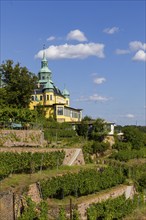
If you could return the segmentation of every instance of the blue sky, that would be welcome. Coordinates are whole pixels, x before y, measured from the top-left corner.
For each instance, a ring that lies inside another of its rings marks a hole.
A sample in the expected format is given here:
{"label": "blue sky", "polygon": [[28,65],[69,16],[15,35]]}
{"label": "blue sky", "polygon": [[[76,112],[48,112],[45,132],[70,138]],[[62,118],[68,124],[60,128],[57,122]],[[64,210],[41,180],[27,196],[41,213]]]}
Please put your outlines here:
{"label": "blue sky", "polygon": [[1,0],[1,14],[0,23],[1,29],[0,34],[1,38],[0,45],[0,54],[1,62],[11,58],[15,63],[19,61],[22,66],[26,66],[30,71],[37,74],[40,68],[40,63],[42,55],[42,50],[44,43],[46,47],[46,54],[52,74],[52,79],[55,85],[62,90],[66,87],[69,90],[71,98],[71,106],[77,108],[83,108],[83,116],[87,115],[95,118],[99,117],[117,124],[125,125],[130,124],[145,125],[146,99],[145,90],[146,82],[145,74],[146,68],[146,26],[145,22],[146,18],[146,1],[141,0],[105,1],[34,1],[24,1],[20,0],[14,1]]}

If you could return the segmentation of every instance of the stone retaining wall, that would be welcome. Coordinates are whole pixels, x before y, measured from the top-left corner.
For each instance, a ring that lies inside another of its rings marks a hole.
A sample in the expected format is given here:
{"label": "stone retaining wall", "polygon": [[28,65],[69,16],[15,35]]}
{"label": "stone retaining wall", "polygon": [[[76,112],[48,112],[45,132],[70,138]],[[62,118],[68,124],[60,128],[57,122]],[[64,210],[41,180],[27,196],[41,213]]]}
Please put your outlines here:
{"label": "stone retaining wall", "polygon": [[87,216],[86,212],[90,205],[94,203],[99,203],[110,198],[115,198],[120,196],[124,194],[125,194],[126,199],[131,198],[132,198],[135,193],[135,189],[133,185],[132,186],[120,185],[122,186],[118,186],[113,189],[111,189],[108,193],[104,193],[100,195],[96,195],[98,196],[93,198],[88,198],[85,202],[78,204],[78,210],[81,216],[81,219],[83,220],[87,220]]}
{"label": "stone retaining wall", "polygon": [[[72,204],[72,210],[75,206],[77,208],[80,214],[81,219],[83,220],[87,220],[86,212],[90,205],[94,203],[98,203],[108,199],[111,198],[115,198],[125,194],[126,198],[132,198],[135,193],[135,189],[134,186],[121,185],[115,187],[111,189],[107,192],[97,193],[97,197],[96,195],[90,195],[85,197],[84,202],[80,202],[80,198],[78,198],[78,200],[76,204]],[[11,191],[6,192],[0,193],[0,216],[2,220],[13,220],[17,219],[18,216],[20,216],[21,210],[26,204],[25,198],[23,198],[22,194],[15,194]],[[38,185],[35,183],[31,185],[30,184],[29,189],[27,194],[37,205],[41,200],[41,193],[40,193]],[[49,211],[48,215],[50,216],[49,220],[55,220],[55,216],[59,213],[59,209],[63,206],[56,205],[51,207],[50,202],[49,205]],[[70,205],[65,205],[63,207],[65,208],[68,218],[70,215]],[[49,198],[48,201],[49,203]]]}
{"label": "stone retaining wall", "polygon": [[0,219],[5,220],[13,220],[15,219],[14,206],[14,197],[13,193],[8,191],[9,192],[6,192],[0,193]]}
{"label": "stone retaining wall", "polygon": [[8,147],[17,146],[44,146],[46,145],[46,141],[44,139],[44,133],[40,130],[0,130],[0,146]]}

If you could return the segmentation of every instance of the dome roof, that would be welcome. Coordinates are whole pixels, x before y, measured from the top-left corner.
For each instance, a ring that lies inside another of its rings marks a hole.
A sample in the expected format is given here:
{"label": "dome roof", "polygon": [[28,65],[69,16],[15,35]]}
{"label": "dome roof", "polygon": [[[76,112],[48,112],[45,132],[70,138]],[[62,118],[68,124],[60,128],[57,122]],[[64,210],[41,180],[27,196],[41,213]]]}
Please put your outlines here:
{"label": "dome roof", "polygon": [[46,66],[44,66],[40,69],[40,73],[46,73],[50,72],[51,74],[51,70]]}
{"label": "dome roof", "polygon": [[53,83],[50,79],[44,86],[43,90],[47,89],[51,90],[49,89],[53,90],[54,88]]}
{"label": "dome roof", "polygon": [[67,89],[64,89],[62,93],[64,96],[70,96],[70,95]]}

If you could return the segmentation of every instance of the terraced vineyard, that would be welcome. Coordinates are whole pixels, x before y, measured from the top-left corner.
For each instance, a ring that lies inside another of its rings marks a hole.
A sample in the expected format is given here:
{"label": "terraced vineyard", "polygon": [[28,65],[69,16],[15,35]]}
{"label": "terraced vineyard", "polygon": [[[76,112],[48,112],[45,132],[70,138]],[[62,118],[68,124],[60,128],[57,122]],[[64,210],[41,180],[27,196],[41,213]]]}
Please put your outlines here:
{"label": "terraced vineyard", "polygon": [[[0,168],[1,182],[1,190],[0,199],[2,204],[6,204],[7,198],[12,202],[8,206],[4,205],[1,211],[2,216],[9,213],[19,220],[24,220],[28,218],[32,220],[36,219],[53,220],[59,219],[66,220],[70,219],[74,220],[119,219],[127,219],[135,213],[142,219],[144,219],[146,206],[146,194],[145,190],[146,186],[146,149],[144,145],[138,149],[134,149],[128,144],[116,144],[111,147],[104,143],[101,144],[93,141],[84,141],[81,148],[66,148],[66,146],[61,148],[57,148],[27,147],[2,147],[0,152],[1,164]],[[6,211],[4,207],[8,207]],[[138,210],[142,210],[140,214]],[[126,147],[127,149],[122,149]]]}

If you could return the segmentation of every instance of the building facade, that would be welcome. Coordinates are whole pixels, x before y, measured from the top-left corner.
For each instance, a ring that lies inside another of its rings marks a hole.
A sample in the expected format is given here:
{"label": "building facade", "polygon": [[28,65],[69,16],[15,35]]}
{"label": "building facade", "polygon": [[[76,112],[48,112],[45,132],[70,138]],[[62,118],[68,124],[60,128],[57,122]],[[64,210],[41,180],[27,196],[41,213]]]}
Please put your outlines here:
{"label": "building facade", "polygon": [[81,121],[82,117],[82,109],[77,109],[70,107],[70,95],[67,89],[66,88],[61,92],[54,84],[52,80],[52,73],[50,69],[48,67],[48,62],[45,55],[45,50],[43,53],[43,58],[41,62],[41,68],[38,74],[38,79],[39,77],[38,83],[31,97],[30,108],[30,109],[34,110],[40,106],[42,107],[45,113],[46,118],[52,117],[56,119],[59,122],[77,122]]}

